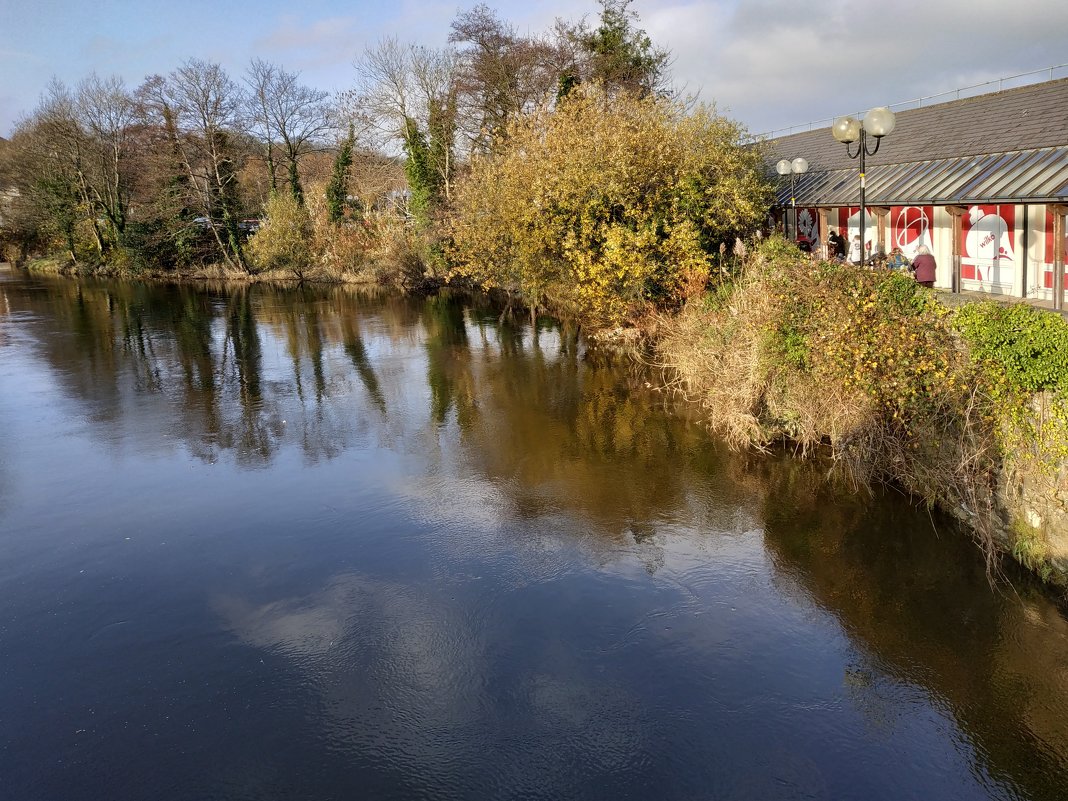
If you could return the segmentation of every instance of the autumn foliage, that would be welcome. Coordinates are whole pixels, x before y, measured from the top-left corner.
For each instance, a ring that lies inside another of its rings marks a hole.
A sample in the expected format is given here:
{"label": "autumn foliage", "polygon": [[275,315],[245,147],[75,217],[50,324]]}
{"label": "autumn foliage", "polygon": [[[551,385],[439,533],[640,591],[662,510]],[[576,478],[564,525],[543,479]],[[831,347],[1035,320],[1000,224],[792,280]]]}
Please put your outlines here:
{"label": "autumn foliage", "polygon": [[712,254],[720,242],[757,225],[767,207],[768,193],[757,148],[743,147],[741,127],[704,107],[687,114],[676,102],[623,94],[612,98],[592,89],[573,93],[553,109],[547,107],[515,119],[493,153],[474,160],[469,176],[458,188],[453,206],[452,241],[453,275],[467,277],[484,286],[505,289],[527,305],[578,317],[598,327],[617,326],[655,308],[673,308],[706,287]]}
{"label": "autumn foliage", "polygon": [[250,241],[247,250],[254,270],[289,269],[300,278],[314,260],[309,245],[311,231],[311,219],[307,209],[292,193],[277,193],[270,197],[265,206],[262,228]]}

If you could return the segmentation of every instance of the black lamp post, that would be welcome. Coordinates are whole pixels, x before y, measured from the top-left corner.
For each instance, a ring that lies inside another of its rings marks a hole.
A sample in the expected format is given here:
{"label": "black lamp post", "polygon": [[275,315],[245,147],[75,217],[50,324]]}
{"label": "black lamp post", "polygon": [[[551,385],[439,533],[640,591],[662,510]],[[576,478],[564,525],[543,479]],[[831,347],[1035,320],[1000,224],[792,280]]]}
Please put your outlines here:
{"label": "black lamp post", "polygon": [[797,176],[806,172],[809,168],[809,164],[807,160],[801,157],[797,157],[792,160],[783,159],[778,162],[776,166],[777,173],[781,176],[790,175],[790,201],[793,212],[794,237],[797,238],[797,219],[795,195],[795,189]]}
{"label": "black lamp post", "polygon": [[[836,140],[845,144],[849,158],[860,158],[860,218],[861,264],[865,264],[865,241],[866,237],[865,224],[865,155],[872,156],[877,152],[882,139],[893,131],[895,124],[895,114],[887,107],[878,107],[870,110],[865,114],[862,121],[847,116],[836,119],[833,124],[832,132]],[[874,149],[868,150],[867,135],[875,138]],[[859,140],[857,152],[853,154],[850,145]]]}

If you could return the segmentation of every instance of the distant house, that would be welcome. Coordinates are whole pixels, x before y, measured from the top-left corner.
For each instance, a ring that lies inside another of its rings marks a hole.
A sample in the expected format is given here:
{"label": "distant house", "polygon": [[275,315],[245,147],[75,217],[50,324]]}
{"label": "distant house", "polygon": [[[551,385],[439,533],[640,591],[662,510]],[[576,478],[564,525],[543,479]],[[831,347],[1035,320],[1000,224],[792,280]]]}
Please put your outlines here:
{"label": "distant house", "polygon": [[[1053,301],[1057,309],[1063,305],[1065,217],[1068,206],[1068,82],[1066,78],[898,112],[895,127],[866,166],[867,243],[873,255],[899,246],[910,256],[921,243],[928,246],[938,262],[937,286],[955,291],[968,290]],[[796,181],[796,220],[790,210],[790,186],[783,180],[778,191],[779,216],[790,234],[825,243],[829,228],[835,228],[850,241],[859,231],[859,165],[833,137],[830,127],[769,139],[769,171],[779,159],[807,158],[811,168]]]}

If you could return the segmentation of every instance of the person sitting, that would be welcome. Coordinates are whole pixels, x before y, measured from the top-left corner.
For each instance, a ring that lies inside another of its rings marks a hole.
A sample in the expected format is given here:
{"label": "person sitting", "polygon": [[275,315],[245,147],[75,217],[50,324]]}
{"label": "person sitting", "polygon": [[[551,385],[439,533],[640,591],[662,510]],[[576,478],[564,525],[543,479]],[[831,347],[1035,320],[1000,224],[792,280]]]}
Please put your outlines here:
{"label": "person sitting", "polygon": [[906,270],[909,266],[909,261],[902,251],[900,247],[894,247],[891,252],[887,262],[888,268],[892,270]]}

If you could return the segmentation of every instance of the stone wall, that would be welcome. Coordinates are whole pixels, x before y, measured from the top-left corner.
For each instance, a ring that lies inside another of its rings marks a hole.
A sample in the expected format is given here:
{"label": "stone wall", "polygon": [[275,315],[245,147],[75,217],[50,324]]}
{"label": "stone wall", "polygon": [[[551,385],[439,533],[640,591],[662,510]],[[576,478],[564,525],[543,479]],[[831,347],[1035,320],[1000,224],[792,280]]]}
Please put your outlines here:
{"label": "stone wall", "polygon": [[1048,397],[1040,395],[1033,399],[1028,423],[1038,435],[1031,450],[1009,455],[999,475],[996,501],[1007,522],[1000,534],[1004,548],[1025,564],[1059,585],[1068,586],[1068,464],[1062,459],[1050,459],[1048,454],[1057,452],[1059,429],[1050,420]]}

